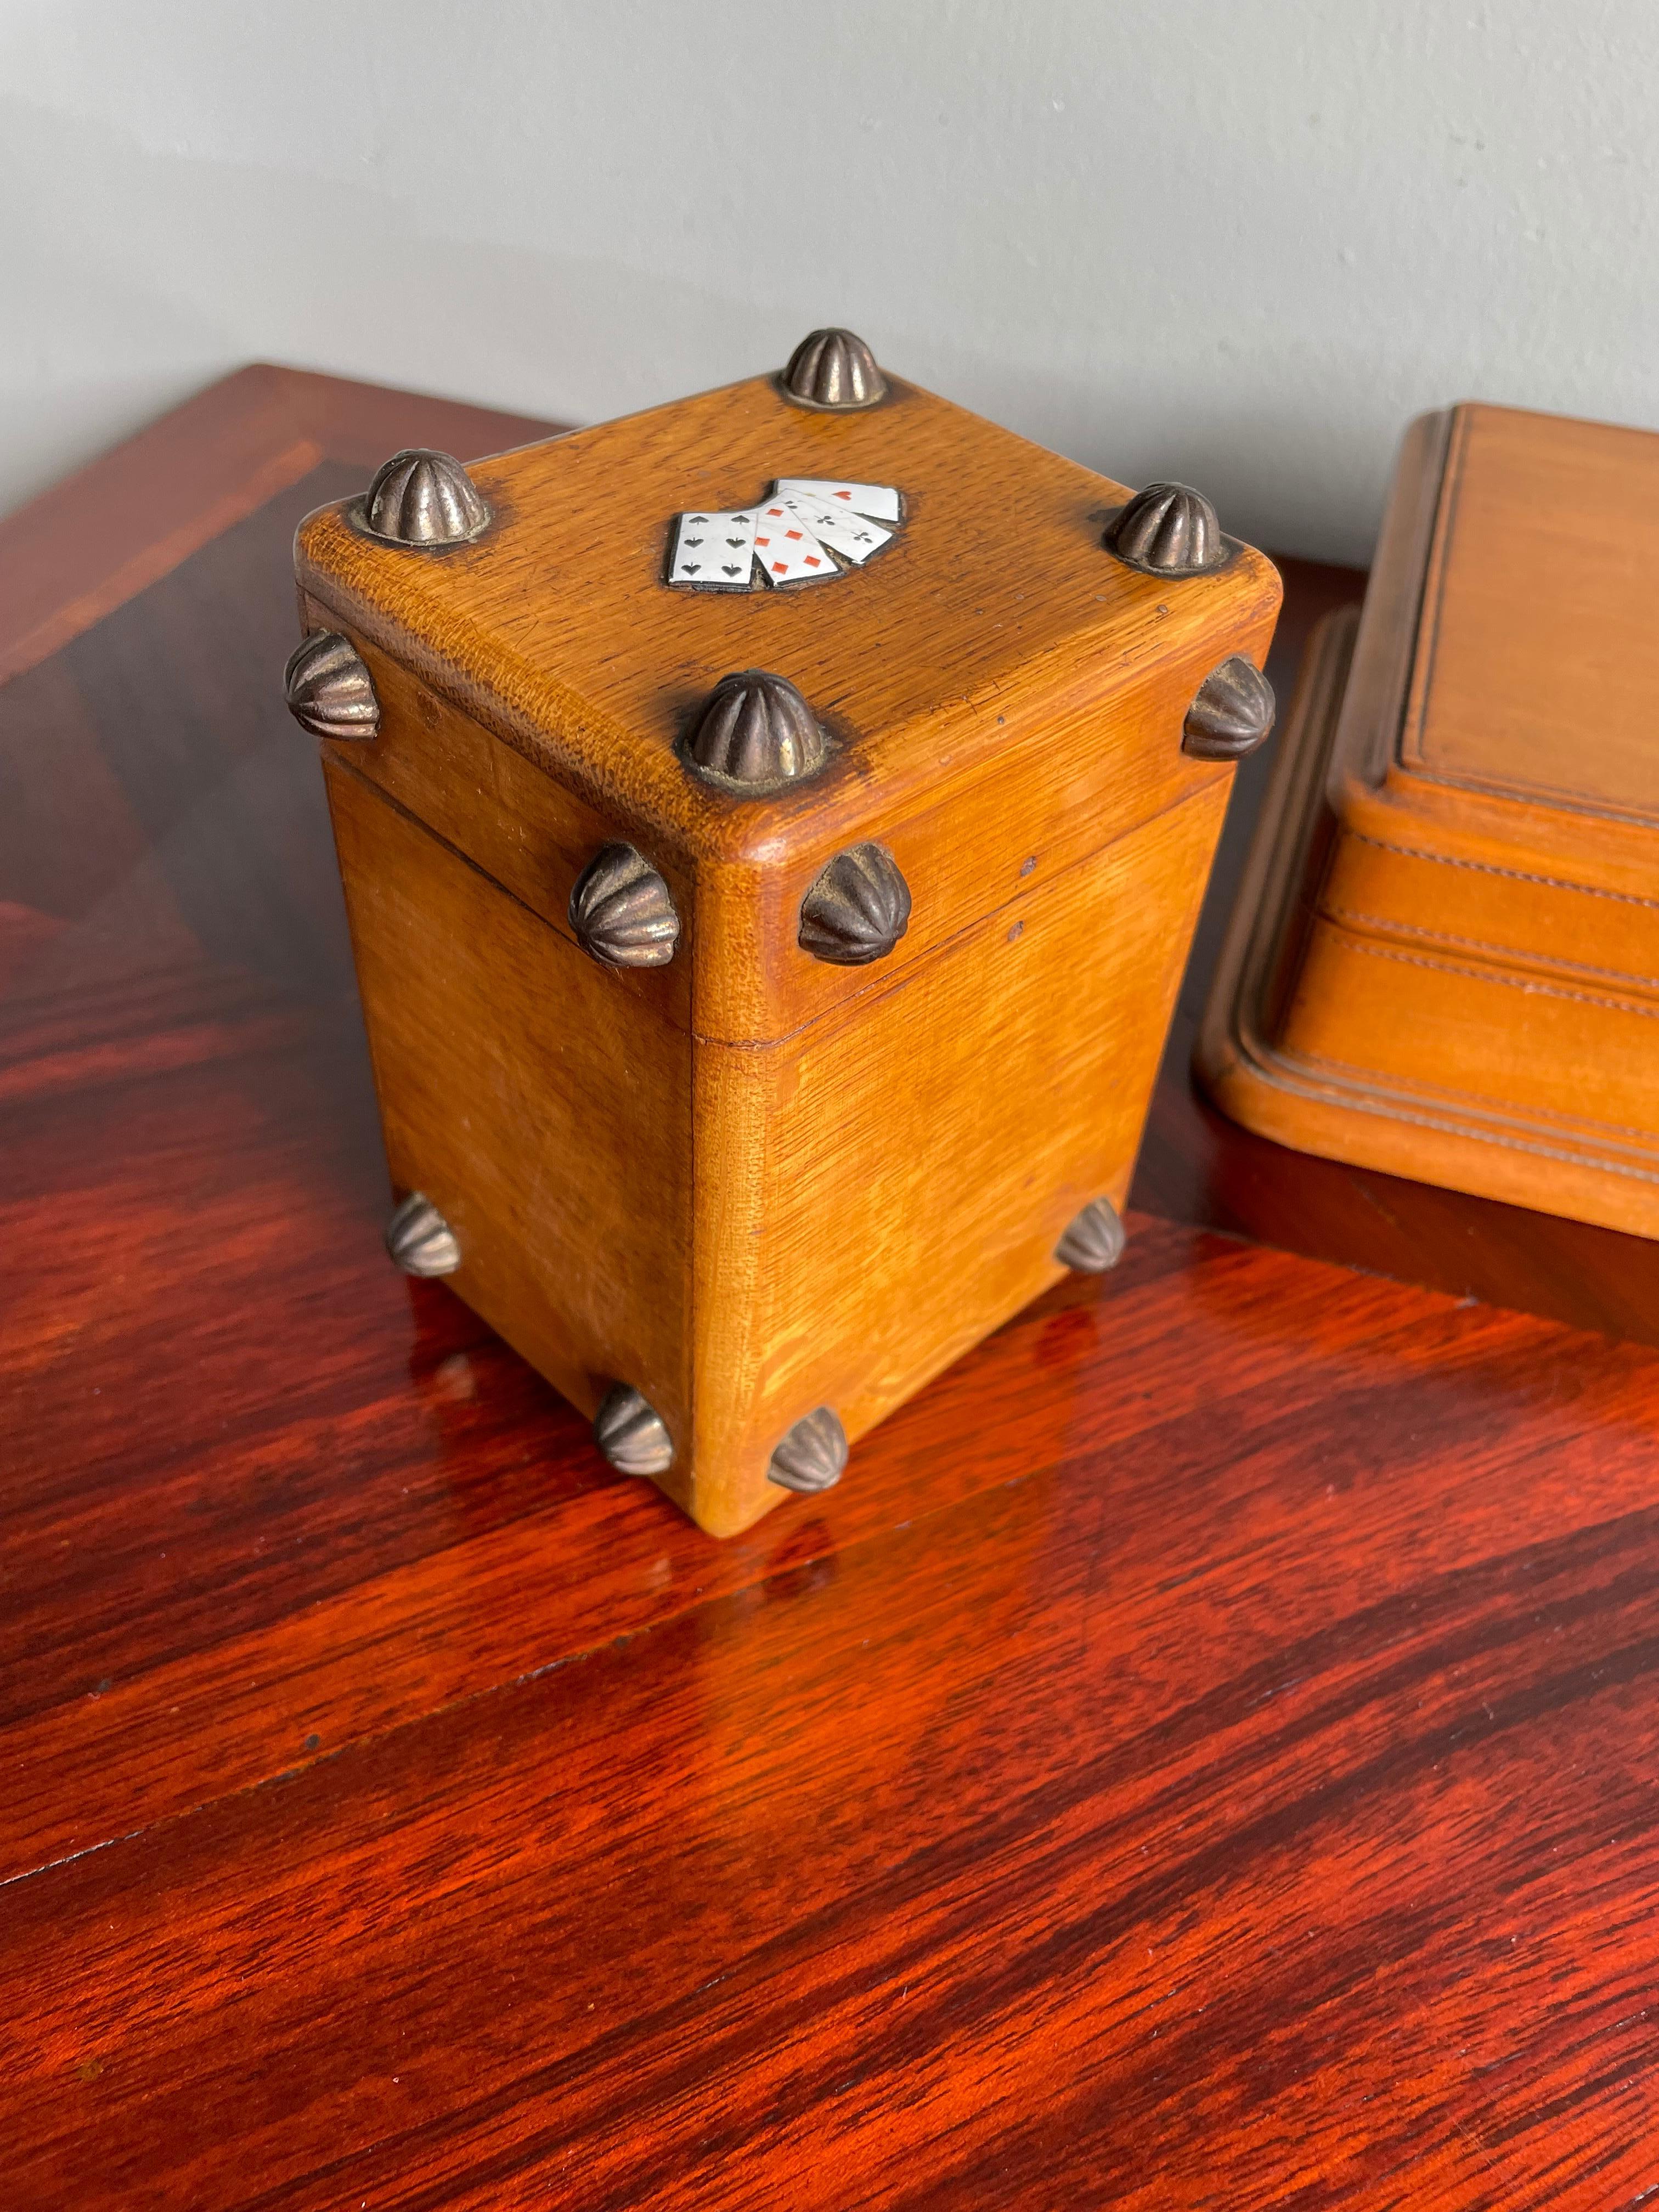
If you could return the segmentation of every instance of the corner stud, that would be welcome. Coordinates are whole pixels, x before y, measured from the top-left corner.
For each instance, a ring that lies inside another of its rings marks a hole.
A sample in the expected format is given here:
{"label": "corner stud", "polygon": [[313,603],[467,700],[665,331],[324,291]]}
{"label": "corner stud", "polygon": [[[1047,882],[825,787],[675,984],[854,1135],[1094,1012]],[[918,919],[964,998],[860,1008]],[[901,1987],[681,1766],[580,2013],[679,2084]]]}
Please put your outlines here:
{"label": "corner stud", "polygon": [[841,852],[830,862],[806,893],[800,908],[798,938],[800,947],[817,959],[832,964],[854,966],[872,963],[889,955],[908,928],[912,903],[908,887],[893,857],[877,843],[865,842]]}
{"label": "corner stud", "polygon": [[337,633],[316,632],[305,638],[289,658],[283,674],[288,708],[302,727],[318,738],[368,742],[378,733],[381,713],[368,669],[347,637]]}
{"label": "corner stud", "polygon": [[493,514],[461,464],[451,455],[434,449],[415,448],[397,453],[376,472],[363,501],[362,524],[370,534],[392,543],[428,548],[463,543],[477,538],[489,526]]}
{"label": "corner stud", "polygon": [[1203,495],[1189,487],[1166,481],[1148,485],[1121,509],[1106,528],[1102,541],[1108,550],[1129,567],[1160,577],[1182,577],[1208,572],[1224,565],[1227,556],[1215,509]]}
{"label": "corner stud", "polygon": [[823,411],[852,411],[874,406],[888,396],[889,386],[866,343],[845,328],[830,327],[812,331],[795,349],[780,381],[785,396],[798,405]]}
{"label": "corner stud", "polygon": [[1199,759],[1233,761],[1250,754],[1266,740],[1273,727],[1276,708],[1275,696],[1265,676],[1242,655],[1231,656],[1206,678],[1184,719],[1182,750]]}
{"label": "corner stud", "polygon": [[829,1407],[819,1407],[796,1422],[774,1449],[768,1468],[769,1480],[795,1493],[810,1494],[825,1492],[839,1481],[847,1462],[849,1444],[839,1417]]}
{"label": "corner stud", "polygon": [[1074,1217],[1060,1240],[1054,1256],[1063,1266],[1085,1273],[1103,1273],[1113,1268],[1122,1256],[1127,1238],[1118,1212],[1106,1198],[1094,1200]]}
{"label": "corner stud", "polygon": [[644,1395],[632,1386],[618,1383],[610,1390],[599,1408],[592,1427],[595,1443],[605,1458],[617,1472],[631,1476],[649,1477],[666,1472],[672,1462],[673,1447],[665,1425]]}
{"label": "corner stud", "polygon": [[386,1228],[385,1241],[388,1255],[404,1273],[419,1278],[440,1278],[454,1273],[460,1266],[461,1254],[454,1232],[428,1197],[418,1191],[410,1194],[396,1207]]}
{"label": "corner stud", "polygon": [[675,956],[681,926],[666,881],[631,844],[614,842],[601,848],[577,879],[568,903],[568,918],[580,948],[599,963],[619,968],[653,968],[668,964]]}
{"label": "corner stud", "polygon": [[825,737],[803,695],[787,678],[753,669],[728,674],[717,684],[687,741],[685,750],[690,765],[706,780],[744,795],[757,795],[816,772],[828,755]]}

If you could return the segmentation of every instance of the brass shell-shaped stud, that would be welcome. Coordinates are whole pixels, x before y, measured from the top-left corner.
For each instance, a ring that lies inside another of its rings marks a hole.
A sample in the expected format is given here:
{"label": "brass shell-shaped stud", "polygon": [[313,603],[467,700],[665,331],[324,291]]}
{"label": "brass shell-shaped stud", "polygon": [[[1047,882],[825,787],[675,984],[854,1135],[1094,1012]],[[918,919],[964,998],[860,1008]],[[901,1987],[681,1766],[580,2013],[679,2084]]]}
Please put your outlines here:
{"label": "brass shell-shaped stud", "polygon": [[1146,486],[1115,516],[1102,538],[1107,550],[1130,567],[1157,576],[1180,577],[1207,572],[1223,565],[1227,556],[1215,509],[1201,494],[1185,485],[1161,481]]}
{"label": "brass shell-shaped stud", "polygon": [[849,411],[874,406],[887,396],[889,386],[867,344],[852,331],[831,326],[813,331],[794,349],[781,380],[785,395],[799,405],[827,411]]}
{"label": "brass shell-shaped stud", "polygon": [[830,1489],[839,1480],[848,1460],[848,1446],[845,1431],[837,1415],[829,1407],[819,1407],[796,1422],[773,1451],[768,1470],[769,1480],[797,1493],[816,1493]]}
{"label": "brass shell-shaped stud", "polygon": [[1056,1247],[1054,1257],[1064,1267],[1084,1273],[1103,1273],[1116,1266],[1126,1247],[1126,1232],[1117,1212],[1109,1200],[1101,1197],[1091,1202],[1071,1221]]}
{"label": "brass shell-shaped stud", "polygon": [[385,1241],[388,1254],[402,1272],[419,1278],[438,1278],[454,1273],[460,1265],[461,1255],[456,1235],[429,1199],[418,1191],[410,1194],[395,1208],[386,1228]]}
{"label": "brass shell-shaped stud", "polygon": [[398,544],[425,547],[458,544],[477,538],[490,524],[491,511],[463,466],[454,457],[437,450],[414,448],[395,453],[376,473],[364,498],[363,525],[373,535]]}
{"label": "brass shell-shaped stud", "polygon": [[725,675],[711,694],[685,747],[690,765],[708,780],[750,794],[811,775],[823,763],[827,750],[825,737],[803,695],[785,678],[763,671],[750,670]]}
{"label": "brass shell-shaped stud", "polygon": [[381,714],[369,671],[349,639],[338,633],[318,632],[306,637],[289,658],[283,675],[288,708],[302,727],[319,738],[368,742],[376,737]]}
{"label": "brass shell-shaped stud", "polygon": [[672,963],[680,937],[680,922],[666,881],[632,845],[615,842],[601,848],[577,879],[568,903],[568,918],[580,948],[599,963],[619,968],[657,968]]}
{"label": "brass shell-shaped stud", "polygon": [[866,965],[887,956],[906,932],[911,912],[911,896],[903,876],[890,854],[877,843],[865,842],[841,852],[830,862],[805,894],[800,908],[798,938],[800,947],[819,961],[839,965]]}
{"label": "brass shell-shaped stud", "polygon": [[1182,750],[1190,756],[1206,760],[1237,760],[1252,752],[1264,742],[1273,727],[1276,708],[1275,696],[1266,677],[1242,655],[1232,655],[1212,671],[1200,688],[1184,720]]}
{"label": "brass shell-shaped stud", "polygon": [[651,1476],[665,1473],[672,1464],[674,1449],[665,1423],[639,1389],[619,1382],[609,1391],[599,1407],[593,1424],[594,1440],[602,1455],[617,1471],[630,1476]]}

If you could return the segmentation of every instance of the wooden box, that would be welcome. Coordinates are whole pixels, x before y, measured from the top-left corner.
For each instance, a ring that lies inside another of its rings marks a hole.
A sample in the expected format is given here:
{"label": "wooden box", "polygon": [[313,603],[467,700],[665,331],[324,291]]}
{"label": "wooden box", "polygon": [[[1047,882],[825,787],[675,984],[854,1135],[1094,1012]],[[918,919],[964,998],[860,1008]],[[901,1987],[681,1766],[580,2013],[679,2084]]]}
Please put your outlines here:
{"label": "wooden box", "polygon": [[[786,371],[462,468],[441,454],[397,456],[364,496],[313,514],[295,547],[306,640],[289,665],[289,703],[321,744],[398,1209],[388,1242],[412,1272],[447,1273],[457,1291],[595,1422],[599,1445],[624,1471],[650,1474],[709,1532],[737,1532],[787,1494],[833,1482],[854,1438],[1072,1266],[1109,1265],[1162,1042],[1238,753],[1266,733],[1272,701],[1259,674],[1279,599],[1277,574],[1180,486],[1138,495],[881,372],[848,335],[805,344]],[[816,515],[823,574],[768,583],[765,509],[785,534]],[[682,574],[708,532],[733,540],[720,589]]]}
{"label": "wooden box", "polygon": [[1659,1236],[1659,750],[1649,696],[1659,555],[1659,436],[1478,404],[1421,419],[1407,434],[1363,615],[1333,615],[1313,641],[1258,829],[1199,1048],[1199,1073],[1222,1109],[1253,1130],[1305,1151],[1649,1237]]}

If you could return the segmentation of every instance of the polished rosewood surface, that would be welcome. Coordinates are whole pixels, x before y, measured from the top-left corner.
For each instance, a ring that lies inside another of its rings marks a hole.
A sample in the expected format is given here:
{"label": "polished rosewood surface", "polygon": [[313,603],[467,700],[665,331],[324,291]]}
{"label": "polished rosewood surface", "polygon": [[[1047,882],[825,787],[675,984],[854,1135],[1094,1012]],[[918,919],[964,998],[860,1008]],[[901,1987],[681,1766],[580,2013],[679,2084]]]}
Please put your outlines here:
{"label": "polished rosewood surface", "polygon": [[[439,1285],[404,1281],[380,1252],[386,1185],[314,751],[283,711],[276,678],[295,633],[287,542],[298,515],[415,439],[474,452],[534,434],[533,423],[265,370],[222,385],[0,532],[0,2198],[13,2212],[579,2207],[585,2212],[1205,2207],[1612,2210],[1659,2194],[1652,2130],[1659,2023],[1659,1352],[1207,1231],[1239,1173],[1171,1059],[1121,1268],[1048,1296],[856,1448],[843,1485],[720,1547],[598,1460],[581,1421]],[[1279,684],[1310,618],[1364,580],[1292,563]],[[1480,1214],[1446,1215],[1448,1249],[1494,1246]],[[1322,1216],[1389,1204],[1381,1177]],[[1595,1289],[1537,1262],[1563,1305]]]}

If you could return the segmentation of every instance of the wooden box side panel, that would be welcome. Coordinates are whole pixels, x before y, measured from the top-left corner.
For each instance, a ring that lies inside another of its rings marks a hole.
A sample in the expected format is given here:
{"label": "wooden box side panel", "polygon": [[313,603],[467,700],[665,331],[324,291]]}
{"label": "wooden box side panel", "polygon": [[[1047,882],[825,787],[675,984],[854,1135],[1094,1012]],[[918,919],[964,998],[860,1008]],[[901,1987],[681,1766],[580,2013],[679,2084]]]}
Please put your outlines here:
{"label": "wooden box side panel", "polygon": [[[606,817],[507,746],[447,699],[364,637],[346,632],[370,672],[381,714],[374,739],[337,744],[331,749],[341,763],[364,776],[529,908],[574,947],[568,910],[572,890],[583,869],[605,842],[637,839],[628,823]],[[685,956],[693,926],[693,880],[654,846],[645,855],[669,883],[685,939],[679,957],[664,968],[611,970],[615,988],[640,998],[666,1018],[687,1027],[690,1019],[690,961]],[[310,629],[332,628],[337,619],[308,598],[301,609]]]}
{"label": "wooden box side panel", "polygon": [[828,1404],[856,1437],[1062,1274],[1054,1249],[1073,1216],[1097,1195],[1122,1206],[1227,792],[1216,783],[978,924],[886,991],[795,1039],[759,1052],[700,1043],[696,1060],[697,1216],[695,1450],[699,1468],[696,1517],[715,1533],[734,1533],[784,1497],[764,1476],[771,1449],[797,1418]]}
{"label": "wooden box side panel", "polygon": [[1183,752],[1183,723],[1194,697],[1210,672],[1235,653],[1265,664],[1278,609],[1276,589],[1231,630],[1177,634],[1173,624],[1159,653],[1125,677],[1109,699],[1070,703],[1056,696],[1041,727],[965,774],[955,768],[947,732],[933,733],[939,768],[936,782],[884,819],[866,821],[859,832],[889,851],[903,875],[913,901],[908,932],[879,969],[844,969],[811,959],[797,944],[800,903],[835,848],[821,840],[767,854],[762,863],[712,862],[703,876],[693,1019],[699,1036],[729,1040],[785,1036],[920,966],[976,923],[1061,876],[1089,855],[1205,791],[1226,794],[1234,779],[1231,765],[1199,760]]}
{"label": "wooden box side panel", "polygon": [[[686,1034],[649,1007],[338,761],[327,761],[327,784],[391,1170],[397,1188],[423,1189],[456,1230],[463,1259],[451,1285],[500,1334],[587,1413],[614,1380],[643,1389],[679,1443],[690,1431],[690,1044]],[[677,1471],[664,1484],[685,1505]]]}
{"label": "wooden box side panel", "polygon": [[[938,777],[885,818],[850,826],[832,809],[813,822],[811,805],[790,836],[744,859],[700,857],[628,817],[603,812],[505,744],[478,720],[359,631],[344,630],[369,669],[381,710],[377,736],[347,748],[344,758],[568,938],[569,895],[578,875],[605,842],[631,842],[666,879],[683,926],[679,956],[664,969],[617,972],[617,984],[704,1036],[734,1042],[780,1038],[879,988],[1032,885],[1054,878],[1093,849],[1209,786],[1231,784],[1232,769],[1182,751],[1183,719],[1205,677],[1234,652],[1264,663],[1277,611],[1277,580],[1270,575],[1249,617],[1226,632],[1170,622],[1149,654],[1102,702],[1096,674],[1082,705],[1055,696],[1040,726],[963,771],[946,732],[933,732]],[[801,951],[797,938],[801,900],[838,848],[869,836],[891,853],[914,898],[908,930],[878,972],[821,963]],[[312,629],[334,626],[342,619],[307,595],[302,614]]]}

